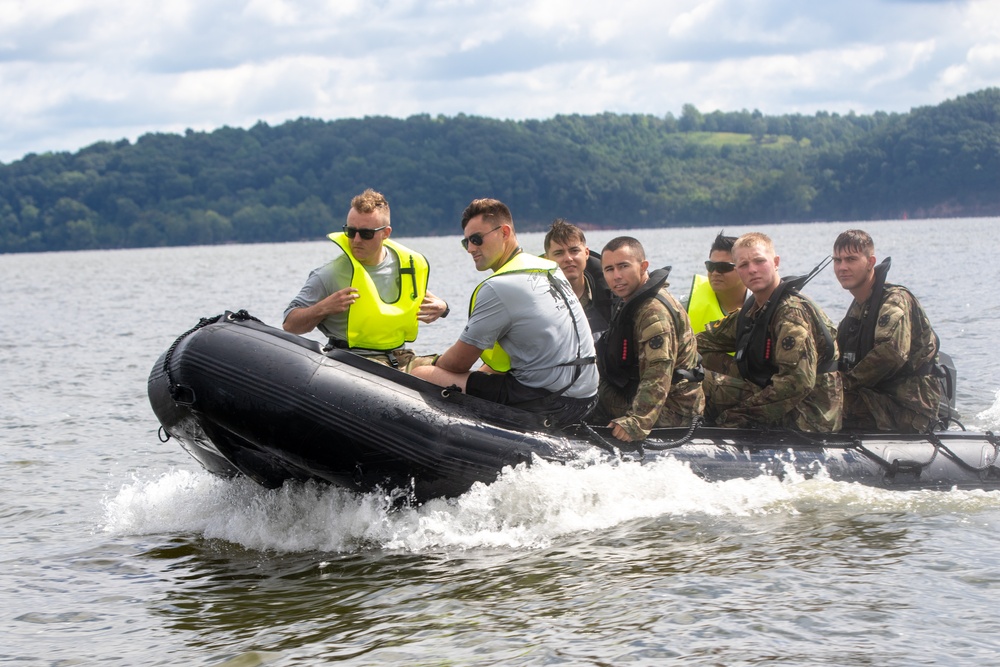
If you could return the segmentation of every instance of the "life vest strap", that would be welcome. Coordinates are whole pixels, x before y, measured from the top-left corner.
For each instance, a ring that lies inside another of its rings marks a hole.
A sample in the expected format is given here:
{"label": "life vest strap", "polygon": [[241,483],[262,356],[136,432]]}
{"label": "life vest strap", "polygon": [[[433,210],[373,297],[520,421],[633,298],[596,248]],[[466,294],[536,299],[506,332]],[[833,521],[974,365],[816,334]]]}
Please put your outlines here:
{"label": "life vest strap", "polygon": [[694,369],[675,369],[672,378],[672,382],[678,382],[684,380],[694,383],[700,383],[704,378],[704,368],[700,364]]}
{"label": "life vest strap", "polygon": [[578,358],[571,361],[559,364],[560,367],[567,366],[587,366],[596,363],[596,356],[590,356],[588,357]]}
{"label": "life vest strap", "polygon": [[398,271],[401,277],[404,275],[410,276],[412,287],[411,298],[416,299],[418,292],[417,278],[415,264],[412,253],[409,257],[409,266],[404,266],[402,261],[400,261],[400,266]]}

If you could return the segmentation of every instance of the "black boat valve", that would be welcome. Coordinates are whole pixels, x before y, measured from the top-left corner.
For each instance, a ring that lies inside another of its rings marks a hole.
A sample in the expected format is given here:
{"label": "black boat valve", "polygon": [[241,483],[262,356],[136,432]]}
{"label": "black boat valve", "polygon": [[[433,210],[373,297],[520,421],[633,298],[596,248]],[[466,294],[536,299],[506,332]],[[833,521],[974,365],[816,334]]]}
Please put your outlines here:
{"label": "black boat valve", "polygon": [[897,477],[912,477],[906,481],[918,481],[926,464],[917,461],[894,459],[889,466],[886,472],[886,478],[890,481],[897,481]]}

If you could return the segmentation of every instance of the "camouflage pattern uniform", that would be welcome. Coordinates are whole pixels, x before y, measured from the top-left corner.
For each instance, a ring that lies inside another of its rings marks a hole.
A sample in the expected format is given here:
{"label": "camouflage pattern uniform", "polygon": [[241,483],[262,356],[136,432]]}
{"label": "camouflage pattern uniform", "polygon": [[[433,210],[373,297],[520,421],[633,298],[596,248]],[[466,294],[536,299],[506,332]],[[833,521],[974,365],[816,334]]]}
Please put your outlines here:
{"label": "camouflage pattern uniform", "polygon": [[[822,310],[814,304],[808,306],[806,297],[790,293],[778,304],[770,326],[769,339],[774,361],[778,369],[765,388],[740,377],[734,360],[726,355],[712,355],[712,361],[723,364],[726,372],[707,372],[704,384],[707,405],[706,416],[717,425],[727,427],[779,426],[814,432],[835,432],[841,429],[843,396],[840,372],[817,373],[818,361],[825,351],[825,336],[817,330],[809,308],[813,308],[835,341],[836,329]],[[726,353],[736,351],[738,313],[733,313],[697,334],[697,346],[708,362],[708,353]],[[833,359],[839,357],[834,341]]]}
{"label": "camouflage pattern uniform", "polygon": [[[856,365],[843,374],[844,394],[844,426],[848,428],[873,429],[903,432],[927,432],[937,419],[942,390],[940,379],[926,372],[926,366],[935,360],[938,352],[937,338],[925,313],[914,296],[907,289],[894,285],[885,285],[885,298],[879,312],[875,330],[874,346]],[[878,295],[873,295],[865,304],[852,303],[846,317],[860,319],[865,309],[878,300]]]}
{"label": "camouflage pattern uniform", "polygon": [[653,427],[689,426],[694,417],[703,413],[705,405],[704,394],[700,383],[687,380],[673,381],[674,369],[696,369],[699,363],[697,347],[687,314],[682,306],[667,290],[667,283],[658,291],[675,309],[682,324],[681,331],[676,331],[674,318],[665,305],[655,298],[649,298],[636,310],[633,327],[634,337],[638,344],[639,383],[633,396],[602,378],[599,389],[599,413],[614,417],[612,421],[620,425],[633,441],[645,439]]}
{"label": "camouflage pattern uniform", "polygon": [[583,307],[585,311],[590,307],[593,301],[592,295],[592,291],[589,280],[584,279],[584,292],[578,298],[582,307]]}

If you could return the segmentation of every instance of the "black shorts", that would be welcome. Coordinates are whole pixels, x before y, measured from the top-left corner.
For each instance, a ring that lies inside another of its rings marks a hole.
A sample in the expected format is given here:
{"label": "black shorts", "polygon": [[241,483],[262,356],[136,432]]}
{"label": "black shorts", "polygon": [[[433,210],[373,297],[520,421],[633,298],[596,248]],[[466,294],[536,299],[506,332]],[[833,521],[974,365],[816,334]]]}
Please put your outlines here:
{"label": "black shorts", "polygon": [[597,401],[597,396],[582,399],[557,396],[543,388],[529,387],[521,383],[512,375],[508,373],[498,374],[475,371],[469,375],[466,385],[466,394],[502,404],[551,417],[560,424],[570,424],[581,420],[592,411]]}

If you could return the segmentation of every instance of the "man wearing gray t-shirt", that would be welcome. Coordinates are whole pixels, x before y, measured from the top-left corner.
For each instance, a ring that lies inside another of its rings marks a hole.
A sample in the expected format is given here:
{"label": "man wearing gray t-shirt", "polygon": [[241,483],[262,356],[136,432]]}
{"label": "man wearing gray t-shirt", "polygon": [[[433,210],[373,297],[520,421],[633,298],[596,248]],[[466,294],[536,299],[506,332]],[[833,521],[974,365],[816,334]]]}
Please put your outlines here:
{"label": "man wearing gray t-shirt", "polygon": [[427,291],[428,264],[423,256],[388,238],[391,232],[389,204],[382,194],[369,189],[352,200],[343,232],[328,235],[338,248],[337,254],[331,262],[312,271],[304,285],[285,311],[283,329],[300,335],[317,329],[329,338],[329,348],[344,348],[390,365],[406,367],[414,354],[403,346],[416,338],[418,321],[428,323],[448,314],[448,304]]}
{"label": "man wearing gray t-shirt", "polygon": [[[463,214],[464,245],[480,271],[493,270],[493,274],[474,290],[468,323],[457,341],[436,360],[435,365],[413,369],[413,374],[441,386],[456,386],[469,395],[547,415],[562,425],[583,419],[595,405],[598,383],[593,339],[586,316],[569,283],[554,262],[520,251],[509,209],[496,199],[474,199]],[[470,371],[478,356],[485,364],[477,371]]]}

